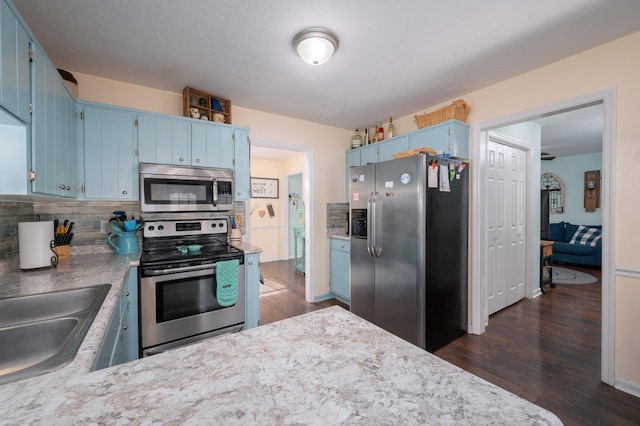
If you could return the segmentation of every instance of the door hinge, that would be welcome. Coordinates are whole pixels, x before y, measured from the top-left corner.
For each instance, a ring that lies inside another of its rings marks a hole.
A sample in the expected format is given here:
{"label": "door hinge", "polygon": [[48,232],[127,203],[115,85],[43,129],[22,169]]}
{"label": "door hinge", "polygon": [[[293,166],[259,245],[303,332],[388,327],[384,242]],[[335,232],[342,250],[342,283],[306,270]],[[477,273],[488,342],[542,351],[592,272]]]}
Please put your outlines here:
{"label": "door hinge", "polygon": [[34,51],[31,49],[30,48],[28,54],[29,62],[33,62],[34,60]]}
{"label": "door hinge", "polygon": [[135,121],[134,126],[137,127],[138,127],[138,118],[136,118]]}
{"label": "door hinge", "polygon": [[85,116],[84,115],[84,111],[81,111],[80,116],[80,120],[84,120]]}
{"label": "door hinge", "polygon": [[139,150],[136,148],[134,151],[134,155],[135,157],[139,157]]}
{"label": "door hinge", "polygon": [[29,106],[29,113],[32,114],[33,112],[33,104],[30,103]]}
{"label": "door hinge", "polygon": [[85,192],[85,184],[82,184],[81,187],[81,193],[84,194]]}
{"label": "door hinge", "polygon": [[32,182],[36,181],[36,172],[34,170],[30,170],[28,174],[28,179],[31,183]]}
{"label": "door hinge", "polygon": [[232,139],[235,143],[235,131],[232,135]]}

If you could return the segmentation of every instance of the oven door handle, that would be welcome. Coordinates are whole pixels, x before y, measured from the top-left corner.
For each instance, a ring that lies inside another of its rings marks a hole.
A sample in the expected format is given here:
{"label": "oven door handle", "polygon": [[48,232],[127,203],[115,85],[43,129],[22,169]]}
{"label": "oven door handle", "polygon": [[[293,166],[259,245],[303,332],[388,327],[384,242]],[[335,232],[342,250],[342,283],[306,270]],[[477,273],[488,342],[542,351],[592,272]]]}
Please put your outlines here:
{"label": "oven door handle", "polygon": [[145,275],[150,276],[156,276],[177,273],[211,269],[216,270],[216,264],[209,264],[207,265],[198,265],[182,267],[178,268],[158,269],[149,269],[143,268]]}
{"label": "oven door handle", "polygon": [[213,179],[213,206],[215,207],[217,206],[218,198],[218,184],[217,179]]}

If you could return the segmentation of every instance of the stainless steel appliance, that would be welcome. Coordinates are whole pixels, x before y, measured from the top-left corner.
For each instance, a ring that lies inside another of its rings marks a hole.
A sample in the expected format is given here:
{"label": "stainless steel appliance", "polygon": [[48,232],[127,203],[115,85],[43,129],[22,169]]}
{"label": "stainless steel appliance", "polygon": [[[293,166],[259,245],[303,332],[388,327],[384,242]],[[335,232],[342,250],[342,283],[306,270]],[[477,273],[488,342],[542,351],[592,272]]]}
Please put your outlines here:
{"label": "stainless steel appliance", "polygon": [[[140,262],[140,328],[142,355],[147,356],[207,338],[240,331],[244,328],[245,302],[244,255],[242,251],[227,244],[228,220],[221,219],[146,221],[143,232],[142,252]],[[217,270],[219,262],[238,259],[238,295],[234,305],[229,306],[219,303]]]}
{"label": "stainless steel appliance", "polygon": [[468,164],[457,160],[444,159],[421,155],[350,168],[351,256],[351,311],[369,321],[422,348],[433,351],[465,333],[467,326],[467,290]]}
{"label": "stainless steel appliance", "polygon": [[142,212],[179,212],[202,211],[229,211],[233,209],[233,171],[229,169],[198,167],[191,167],[146,163],[140,163],[140,195]]}

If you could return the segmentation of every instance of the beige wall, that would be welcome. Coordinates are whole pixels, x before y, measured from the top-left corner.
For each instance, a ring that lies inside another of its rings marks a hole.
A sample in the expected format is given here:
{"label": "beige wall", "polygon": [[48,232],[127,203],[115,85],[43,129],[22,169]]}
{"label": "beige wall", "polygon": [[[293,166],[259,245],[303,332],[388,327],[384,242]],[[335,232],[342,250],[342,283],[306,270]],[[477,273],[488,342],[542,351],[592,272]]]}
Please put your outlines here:
{"label": "beige wall", "polygon": [[[307,228],[307,236],[311,245],[307,266],[314,288],[314,296],[321,295],[329,292],[328,240],[326,236],[326,203],[344,202],[344,152],[350,148],[350,139],[352,131],[235,106],[232,104],[233,124],[250,128],[250,138],[287,145],[296,145],[306,150],[310,160],[309,177],[314,190],[309,193],[312,209],[311,213],[312,226]],[[71,71],[78,81],[80,99],[90,101],[169,114],[182,115],[182,94],[163,91],[102,78]]]}
{"label": "beige wall", "polygon": [[[283,249],[283,225],[286,221],[284,216],[288,212],[282,208],[282,199],[287,197],[284,191],[283,166],[283,162],[279,161],[260,159],[251,159],[251,172],[253,177],[272,178],[279,180],[279,199],[271,199],[255,198],[250,200],[250,234],[251,244],[261,247],[263,251],[261,255],[261,261],[280,260]],[[268,213],[267,204],[271,204],[274,211],[275,216],[271,217]],[[264,212],[264,216],[260,216],[260,211]]]}
{"label": "beige wall", "polygon": [[[473,124],[503,117],[559,101],[610,88],[616,88],[617,98],[615,194],[614,235],[616,279],[615,290],[615,378],[631,382],[640,388],[640,348],[637,327],[640,322],[640,278],[621,278],[620,269],[632,271],[635,277],[640,276],[640,240],[635,230],[640,229],[640,198],[640,179],[634,177],[640,163],[640,126],[638,101],[640,97],[640,32],[628,36],[530,72],[471,93],[459,94],[472,108],[468,122]],[[416,126],[411,115],[396,120],[396,128],[399,133],[415,130]],[[424,111],[428,112],[442,105]]]}
{"label": "beige wall", "polygon": [[[615,219],[615,267],[633,271],[636,276],[640,276],[640,241],[635,230],[640,228],[640,201],[637,196],[640,192],[640,180],[633,174],[640,161],[640,124],[637,103],[640,98],[640,32],[631,35],[522,75],[476,91],[457,96],[465,99],[472,109],[468,121],[472,124],[495,119],[548,104],[613,87],[617,90],[616,157],[615,185],[616,189]],[[317,236],[323,235],[326,222],[326,203],[344,201],[344,151],[348,149],[351,131],[234,106],[233,111],[234,123],[251,128],[251,137],[307,147],[311,154],[311,174],[313,207],[314,256],[310,260],[316,295],[328,292],[328,240]],[[634,326],[640,323],[640,279],[628,278],[622,279],[617,275],[615,286],[616,308],[615,376],[640,386],[640,351]],[[162,112],[181,114],[181,96],[79,74],[74,72],[79,84],[82,99]],[[400,134],[417,130],[412,115],[395,119],[396,132]],[[428,112],[441,106],[436,104],[416,113]]]}

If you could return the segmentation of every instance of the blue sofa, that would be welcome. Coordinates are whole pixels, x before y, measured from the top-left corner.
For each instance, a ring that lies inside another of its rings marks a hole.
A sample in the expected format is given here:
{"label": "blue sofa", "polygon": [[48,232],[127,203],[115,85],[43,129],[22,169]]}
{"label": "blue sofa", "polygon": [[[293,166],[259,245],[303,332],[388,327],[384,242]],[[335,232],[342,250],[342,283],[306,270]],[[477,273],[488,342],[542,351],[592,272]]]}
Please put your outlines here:
{"label": "blue sofa", "polygon": [[[602,238],[598,239],[593,247],[589,244],[585,245],[577,243],[570,243],[579,226],[568,222],[550,223],[549,240],[554,241],[553,248],[553,263],[557,262],[596,267],[601,267],[602,251]],[[601,225],[595,226],[588,225],[589,228],[595,228],[601,231]]]}

